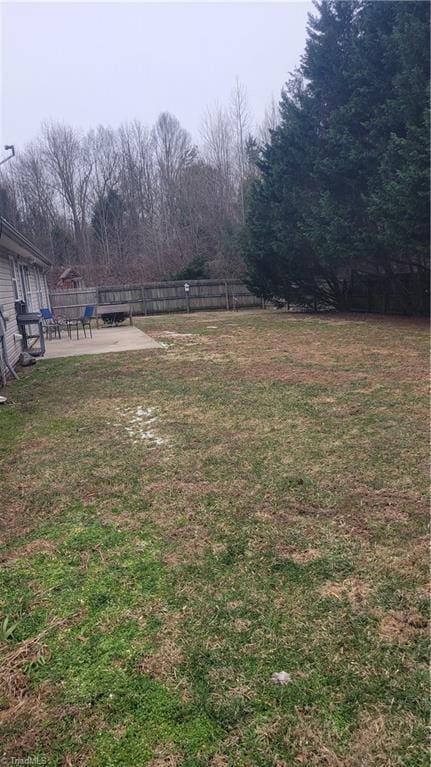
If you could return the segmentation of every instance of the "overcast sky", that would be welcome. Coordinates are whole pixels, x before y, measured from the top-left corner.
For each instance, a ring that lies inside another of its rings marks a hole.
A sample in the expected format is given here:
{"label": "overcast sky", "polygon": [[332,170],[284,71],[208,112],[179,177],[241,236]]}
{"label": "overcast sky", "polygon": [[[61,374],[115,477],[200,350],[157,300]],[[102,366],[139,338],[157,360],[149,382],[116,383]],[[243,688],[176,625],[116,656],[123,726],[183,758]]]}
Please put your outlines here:
{"label": "overcast sky", "polygon": [[261,119],[272,95],[278,99],[281,88],[289,73],[297,65],[305,43],[307,14],[313,7],[307,2],[263,3],[28,3],[2,3],[1,14],[2,58],[1,81],[1,143],[13,143],[19,148],[38,133],[41,122],[46,119],[60,120],[85,129],[102,124],[116,127],[122,122],[136,117],[150,125],[164,109],[174,113],[197,141],[202,114],[207,106],[227,102],[237,75],[247,89],[250,106],[256,121]]}

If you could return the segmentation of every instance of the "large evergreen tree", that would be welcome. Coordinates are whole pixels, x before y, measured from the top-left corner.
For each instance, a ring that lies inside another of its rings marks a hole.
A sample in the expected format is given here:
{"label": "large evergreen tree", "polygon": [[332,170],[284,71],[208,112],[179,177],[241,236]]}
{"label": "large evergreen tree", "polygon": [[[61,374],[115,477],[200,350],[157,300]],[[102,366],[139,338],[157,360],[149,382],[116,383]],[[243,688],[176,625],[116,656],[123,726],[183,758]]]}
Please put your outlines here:
{"label": "large evergreen tree", "polygon": [[295,298],[306,305],[318,302],[345,310],[351,306],[351,280],[353,271],[380,276],[385,290],[397,291],[401,284],[400,299],[405,310],[413,309],[405,282],[399,275],[413,270],[425,288],[428,251],[428,169],[429,5],[424,2],[341,2],[325,0],[316,4],[318,14],[309,21],[306,50],[299,69],[285,89],[280,104],[281,123],[262,153],[260,164],[261,174],[251,188],[243,245],[251,287],[264,296]]}

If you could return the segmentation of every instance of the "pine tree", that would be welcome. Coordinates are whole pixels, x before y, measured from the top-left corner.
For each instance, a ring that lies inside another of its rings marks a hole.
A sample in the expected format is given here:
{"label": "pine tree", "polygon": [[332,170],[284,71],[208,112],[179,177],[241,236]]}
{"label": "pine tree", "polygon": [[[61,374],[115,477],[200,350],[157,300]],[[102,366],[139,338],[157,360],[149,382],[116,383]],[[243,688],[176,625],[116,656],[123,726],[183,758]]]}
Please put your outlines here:
{"label": "pine tree", "polygon": [[[318,15],[309,19],[307,47],[299,69],[283,93],[280,107],[281,123],[264,150],[260,167],[261,175],[252,187],[242,248],[248,265],[250,287],[267,296],[296,296],[305,305],[317,301],[342,309],[350,308],[352,274],[357,271],[382,277],[382,285],[396,292],[402,283],[397,274],[409,267],[425,281],[429,247],[428,205],[429,134],[427,125],[429,76],[429,4],[418,2],[341,2],[325,0],[316,4]],[[406,300],[405,279],[401,299],[406,310],[412,309],[412,300]]]}
{"label": "pine tree", "polygon": [[[394,63],[394,76],[384,104],[370,122],[370,128],[379,141],[380,150],[376,165],[376,171],[370,179],[368,206],[369,218],[374,227],[381,252],[386,253],[387,273],[396,282],[396,275],[408,271],[419,275],[423,294],[427,291],[429,271],[429,100],[429,4],[420,2],[402,2],[396,4],[394,24],[386,48]],[[413,310],[413,298],[405,295],[405,309]]]}

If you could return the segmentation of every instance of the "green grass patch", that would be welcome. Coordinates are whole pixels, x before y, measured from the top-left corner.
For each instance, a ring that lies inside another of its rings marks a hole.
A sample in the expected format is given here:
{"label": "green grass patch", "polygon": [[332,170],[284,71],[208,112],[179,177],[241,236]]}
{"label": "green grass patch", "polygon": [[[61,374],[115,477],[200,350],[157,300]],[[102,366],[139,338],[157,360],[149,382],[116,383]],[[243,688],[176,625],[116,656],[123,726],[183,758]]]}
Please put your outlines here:
{"label": "green grass patch", "polygon": [[[8,404],[0,409],[1,501],[4,540],[0,578],[0,622],[7,620],[0,646],[2,747],[5,759],[43,757],[47,765],[229,767],[280,767],[287,765],[366,765],[423,767],[427,762],[427,516],[427,331],[421,322],[385,318],[319,317],[268,312],[219,313],[141,318],[139,325],[167,345],[162,350],[43,361],[7,388]],[[287,686],[272,683],[272,673],[284,670],[291,675]]]}

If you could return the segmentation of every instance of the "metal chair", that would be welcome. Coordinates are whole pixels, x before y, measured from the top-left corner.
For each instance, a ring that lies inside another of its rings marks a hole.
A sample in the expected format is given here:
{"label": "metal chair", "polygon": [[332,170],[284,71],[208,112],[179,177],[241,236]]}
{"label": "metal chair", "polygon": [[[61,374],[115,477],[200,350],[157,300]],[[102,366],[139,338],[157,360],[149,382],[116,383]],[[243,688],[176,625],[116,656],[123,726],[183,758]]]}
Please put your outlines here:
{"label": "metal chair", "polygon": [[46,307],[40,309],[40,313],[42,317],[43,323],[43,329],[48,340],[51,340],[54,333],[54,338],[58,337],[61,341],[61,323],[54,315],[50,309]]}
{"label": "metal chair", "polygon": [[69,319],[66,320],[67,333],[70,340],[72,337],[72,331],[76,329],[76,337],[79,341],[79,329],[82,328],[85,338],[87,337],[86,332],[86,328],[88,327],[90,334],[90,338],[92,338],[91,320],[94,314],[94,305],[89,305],[85,307],[83,315],[79,318]]}
{"label": "metal chair", "polygon": [[69,339],[73,338],[72,337],[72,330],[76,328],[76,337],[78,341],[79,339],[79,329],[81,321],[80,319],[66,319],[66,328]]}
{"label": "metal chair", "polygon": [[84,313],[81,319],[81,322],[85,338],[86,336],[86,332],[85,328],[88,327],[90,332],[90,338],[92,338],[91,318],[93,320],[94,313],[94,309],[95,309],[94,305],[87,305],[85,308]]}

